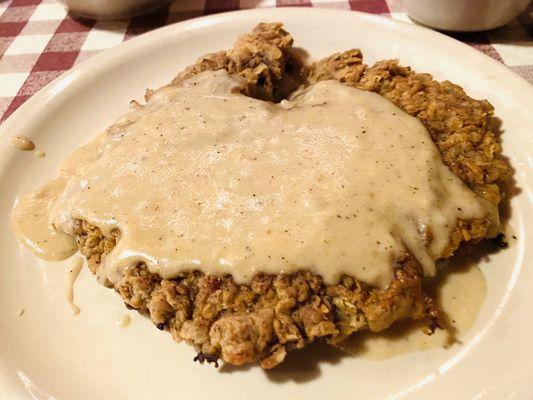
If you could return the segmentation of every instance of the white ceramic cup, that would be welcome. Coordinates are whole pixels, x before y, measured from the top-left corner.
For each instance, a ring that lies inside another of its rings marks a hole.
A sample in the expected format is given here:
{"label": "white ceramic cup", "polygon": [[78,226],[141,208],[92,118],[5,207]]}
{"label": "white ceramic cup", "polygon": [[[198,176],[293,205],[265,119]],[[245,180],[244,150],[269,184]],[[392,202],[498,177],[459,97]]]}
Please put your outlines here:
{"label": "white ceramic cup", "polygon": [[427,26],[443,30],[468,32],[488,30],[502,26],[508,23],[514,18],[526,9],[531,0],[402,0],[402,3],[407,11],[408,15],[413,19]]}
{"label": "white ceramic cup", "polygon": [[171,1],[169,0],[61,0],[72,12],[80,16],[95,19],[104,19],[102,20],[129,18],[135,16],[154,10]]}

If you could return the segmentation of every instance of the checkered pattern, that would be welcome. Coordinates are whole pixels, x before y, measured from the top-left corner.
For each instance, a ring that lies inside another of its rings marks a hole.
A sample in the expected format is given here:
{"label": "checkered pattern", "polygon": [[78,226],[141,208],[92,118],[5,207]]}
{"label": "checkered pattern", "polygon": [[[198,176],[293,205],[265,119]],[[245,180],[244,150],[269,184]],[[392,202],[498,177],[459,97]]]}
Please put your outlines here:
{"label": "checkered pattern", "polygon": [[[52,0],[18,0],[0,1],[0,121],[4,120],[38,90],[62,73],[78,63],[101,51],[115,46],[132,37],[164,25],[207,14],[231,10],[258,7],[306,6],[354,10],[385,15],[395,19],[410,22],[398,0],[207,0],[178,0],[157,12],[128,20],[114,21],[95,21],[72,17],[62,4]],[[506,27],[486,33],[458,34],[454,36],[505,64],[533,84],[533,7],[526,13]]]}

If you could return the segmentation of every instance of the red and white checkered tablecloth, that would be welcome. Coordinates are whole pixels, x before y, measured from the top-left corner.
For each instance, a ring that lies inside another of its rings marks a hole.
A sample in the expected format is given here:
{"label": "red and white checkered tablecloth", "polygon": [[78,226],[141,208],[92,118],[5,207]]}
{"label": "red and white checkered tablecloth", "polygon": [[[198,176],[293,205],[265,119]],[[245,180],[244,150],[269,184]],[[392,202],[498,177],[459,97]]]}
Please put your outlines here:
{"label": "red and white checkered tablecloth", "polygon": [[[164,25],[206,14],[255,7],[305,6],[355,10],[384,15],[399,20],[411,22],[398,0],[198,0],[178,0],[157,12],[128,20],[112,21],[95,21],[77,18],[69,14],[62,4],[52,0],[18,0],[0,1],[0,121],[4,120],[39,89],[74,65],[101,51],[112,47],[132,37]],[[528,11],[506,27],[484,33],[466,34],[453,34],[456,38],[469,44],[505,64],[533,84],[533,7]]]}

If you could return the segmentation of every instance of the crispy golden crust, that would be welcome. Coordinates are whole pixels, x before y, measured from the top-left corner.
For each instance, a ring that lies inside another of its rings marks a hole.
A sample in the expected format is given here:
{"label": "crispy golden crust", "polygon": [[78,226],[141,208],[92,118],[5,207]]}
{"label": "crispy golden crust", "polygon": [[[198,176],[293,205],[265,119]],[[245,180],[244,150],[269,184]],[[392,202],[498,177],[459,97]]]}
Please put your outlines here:
{"label": "crispy golden crust", "polygon": [[[318,340],[336,344],[359,330],[383,331],[395,322],[404,319],[439,318],[432,299],[423,292],[421,268],[413,258],[407,254],[396,262],[394,279],[386,289],[374,288],[345,275],[337,285],[325,285],[320,277],[304,271],[289,275],[256,275],[248,286],[236,284],[230,276],[209,276],[195,270],[175,279],[163,279],[152,273],[142,264],[126,270],[122,278],[114,287],[123,298],[126,305],[149,317],[159,329],[168,329],[176,341],[184,340],[203,354],[222,358],[226,362],[237,365],[258,361],[263,368],[271,368],[283,361],[288,351],[301,348]],[[97,227],[80,220],[78,227],[78,242],[81,252],[88,260],[91,271],[96,274],[105,255],[113,249],[119,239],[116,233],[106,238]],[[459,222],[451,242],[457,245],[465,241],[476,241],[486,236],[491,221],[482,220],[471,223]]]}
{"label": "crispy golden crust", "polygon": [[462,88],[448,81],[440,82],[433,80],[431,75],[416,73],[409,68],[400,66],[396,60],[385,60],[368,67],[362,63],[362,53],[358,50],[350,50],[342,53],[338,53],[315,63],[311,66],[308,78],[310,83],[322,80],[334,79],[357,88],[375,92],[388,99],[404,111],[417,118],[425,125],[442,156],[443,160],[450,169],[480,195],[497,205],[501,198],[498,184],[507,179],[510,174],[509,165],[501,158],[501,149],[491,125],[493,106],[485,100],[478,100],[468,97]]}
{"label": "crispy golden crust", "polygon": [[[309,343],[322,340],[334,343],[361,329],[376,331],[385,329],[396,320],[407,318],[420,319],[434,311],[431,301],[422,291],[420,269],[417,263],[407,255],[398,262],[393,283],[385,290],[372,288],[347,276],[336,285],[325,285],[320,277],[304,271],[289,275],[255,275],[250,285],[238,285],[229,276],[217,277],[194,271],[172,280],[162,279],[157,275],[149,272],[145,265],[139,265],[126,271],[115,287],[129,307],[137,310],[150,318],[158,328],[169,330],[176,341],[184,340],[195,347],[199,352],[220,357],[229,363],[238,365],[259,360],[264,368],[271,368],[283,360],[287,351],[302,348]],[[117,236],[104,237],[98,228],[81,221],[78,228],[78,241],[81,252],[87,257],[91,271],[96,273],[104,256],[117,244]]]}
{"label": "crispy golden crust", "polygon": [[204,55],[194,64],[178,74],[171,84],[178,84],[182,81],[203,71],[225,69],[231,74],[237,74],[244,78],[248,83],[244,93],[249,96],[265,100],[275,100],[281,96],[277,93],[286,91],[287,77],[284,70],[291,57],[290,51],[293,43],[292,36],[282,28],[282,23],[260,23],[249,33],[239,36],[232,49]]}
{"label": "crispy golden crust", "polygon": [[[374,288],[345,275],[337,285],[325,285],[320,277],[304,270],[290,275],[256,275],[248,285],[239,285],[229,276],[209,276],[194,270],[175,279],[163,279],[152,273],[142,264],[126,270],[114,287],[123,298],[126,305],[149,317],[159,329],[167,329],[176,341],[184,340],[201,353],[201,359],[222,358],[225,362],[238,365],[259,361],[263,368],[271,368],[284,361],[287,352],[317,341],[339,342],[358,330],[382,331],[401,319],[436,319],[438,315],[432,300],[422,290],[421,267],[409,254],[396,261],[393,282],[385,289]],[[448,82],[438,83],[426,74],[416,74],[392,61],[383,61],[370,68],[362,64],[362,56],[358,49],[333,55],[311,66],[309,76],[311,82],[327,79],[336,79],[349,85],[379,93],[424,123],[449,167],[480,194],[497,204],[500,198],[497,183],[508,177],[509,169],[500,157],[500,148],[489,124],[492,107],[487,102],[470,99],[461,88]],[[248,81],[247,95],[273,101],[287,92],[286,81],[292,89],[302,76],[288,74],[284,69],[291,60],[292,37],[278,24],[259,24],[250,34],[242,35],[231,50],[206,55],[177,76],[171,84],[176,84],[193,75],[206,70],[224,69],[242,76]],[[80,250],[87,257],[91,271],[96,274],[105,255],[113,249],[119,239],[117,232],[105,237],[98,228],[80,220],[77,233]],[[458,221],[444,257],[450,256],[463,243],[474,243],[491,234],[492,221],[488,217],[482,220]]]}

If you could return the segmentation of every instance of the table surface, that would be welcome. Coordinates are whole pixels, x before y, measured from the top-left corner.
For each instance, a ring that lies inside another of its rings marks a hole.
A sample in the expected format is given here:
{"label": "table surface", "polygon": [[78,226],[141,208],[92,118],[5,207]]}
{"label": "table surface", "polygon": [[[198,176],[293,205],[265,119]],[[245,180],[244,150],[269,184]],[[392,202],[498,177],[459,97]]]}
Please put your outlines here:
{"label": "table surface", "polygon": [[[112,21],[95,21],[78,18],[68,13],[63,5],[53,0],[20,0],[0,1],[0,122],[4,120],[39,89],[68,69],[103,50],[113,47],[132,37],[168,24],[203,15],[232,10],[249,8],[293,6],[330,8],[361,11],[386,16],[394,19],[413,23],[406,14],[399,0],[313,0],[178,0],[159,10],[150,14],[126,20]],[[533,4],[525,13],[505,27],[484,33],[456,34],[452,36],[478,49],[506,65],[531,83],[533,82]]]}

